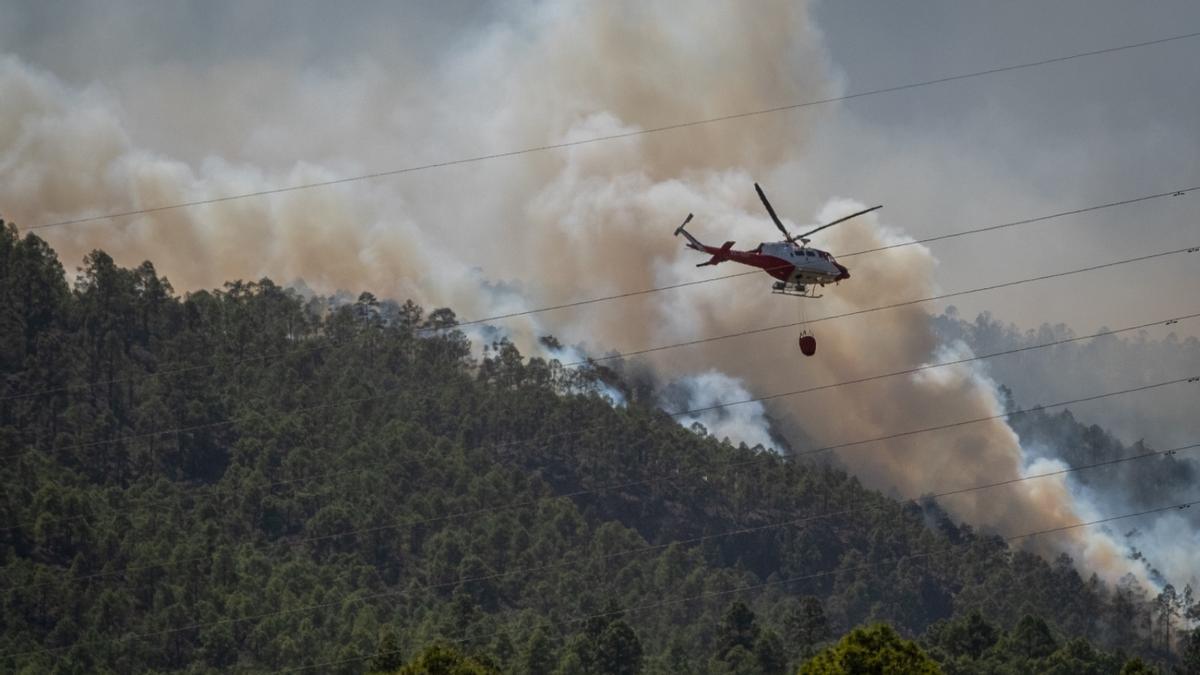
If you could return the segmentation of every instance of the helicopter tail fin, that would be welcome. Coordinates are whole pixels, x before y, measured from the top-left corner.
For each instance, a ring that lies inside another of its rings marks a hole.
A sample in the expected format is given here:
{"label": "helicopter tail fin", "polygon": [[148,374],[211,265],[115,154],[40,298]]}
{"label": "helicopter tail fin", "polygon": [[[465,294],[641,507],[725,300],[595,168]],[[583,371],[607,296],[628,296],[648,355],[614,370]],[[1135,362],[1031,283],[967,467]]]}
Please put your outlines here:
{"label": "helicopter tail fin", "polygon": [[679,227],[674,232],[675,236],[683,235],[688,240],[688,247],[697,250],[704,251],[705,249],[702,243],[697,240],[696,238],[686,231],[685,227],[688,223],[693,218],[693,214],[689,213],[687,217]]}
{"label": "helicopter tail fin", "polygon": [[696,267],[712,265],[716,265],[729,259],[728,254],[735,242],[733,241],[726,241],[720,248],[715,250],[711,248],[703,249],[712,253],[712,257],[706,262],[698,264]]}

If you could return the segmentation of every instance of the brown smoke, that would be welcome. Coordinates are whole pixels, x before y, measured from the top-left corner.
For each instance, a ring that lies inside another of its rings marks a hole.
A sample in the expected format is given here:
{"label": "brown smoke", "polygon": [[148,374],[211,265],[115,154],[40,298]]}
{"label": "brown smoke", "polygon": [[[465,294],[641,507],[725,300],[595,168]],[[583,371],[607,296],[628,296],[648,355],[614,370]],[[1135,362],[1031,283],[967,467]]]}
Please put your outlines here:
{"label": "brown smoke", "polygon": [[[498,311],[478,279],[520,279],[531,305],[602,295],[741,270],[692,267],[703,258],[683,249],[670,232],[689,210],[698,214],[691,229],[703,239],[749,247],[776,234],[754,196],[752,181],[762,180],[779,207],[789,202],[788,162],[802,158],[806,140],[818,132],[828,109],[764,116],[534,154],[418,177],[356,183],[42,231],[69,265],[93,248],[105,248],[126,265],[149,259],[182,290],[210,287],[227,279],[269,276],[285,283],[297,278],[326,293],[340,288],[455,307],[468,319]],[[588,138],[831,96],[835,92],[818,32],[803,2],[640,3],[565,3],[539,8],[498,27],[440,73],[446,79],[433,97],[374,93],[371,104],[407,101],[402,126],[414,151],[395,160],[400,165]],[[13,59],[0,61],[0,98],[15,111],[0,119],[0,202],[9,218],[26,225],[338,178],[352,163],[333,168],[302,163],[265,170],[212,158],[197,166],[139,149],[122,126],[120,106],[101,90],[73,90]],[[845,260],[854,277],[812,302],[770,295],[763,275],[527,318],[509,324],[518,337],[546,329],[594,348],[627,350],[787,321],[807,310],[812,318],[933,294],[935,259],[917,246]],[[819,354],[805,360],[795,347],[795,329],[667,352],[652,357],[662,373],[677,374],[712,368],[743,378],[754,394],[769,394],[912,366],[938,359],[925,308],[908,308],[815,325]],[[824,445],[998,413],[994,392],[972,368],[958,367],[779,400],[770,409]],[[839,459],[871,485],[909,495],[1017,477],[1023,468],[1019,441],[1004,423],[997,421],[843,450]],[[1010,534],[1074,523],[1080,518],[1063,480],[1045,479],[945,500],[953,515]],[[1113,577],[1128,569],[1103,535],[1078,530],[1053,541]],[[817,244],[836,253],[873,247],[893,236],[872,216],[822,234]],[[297,129],[267,120],[263,133],[284,143],[308,144]],[[844,215],[853,204],[837,200],[812,221]],[[220,77],[203,79],[220,95]]]}

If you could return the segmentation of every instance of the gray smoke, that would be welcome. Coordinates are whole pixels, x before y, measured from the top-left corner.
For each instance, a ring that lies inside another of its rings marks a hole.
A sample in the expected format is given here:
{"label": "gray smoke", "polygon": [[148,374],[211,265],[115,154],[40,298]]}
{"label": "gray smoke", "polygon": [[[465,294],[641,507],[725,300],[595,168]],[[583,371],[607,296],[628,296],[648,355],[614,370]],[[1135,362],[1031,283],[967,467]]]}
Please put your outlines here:
{"label": "gray smoke", "polygon": [[[1200,373],[1200,339],[1176,332],[1181,328],[1196,327],[1200,320],[1192,319],[1178,324],[1153,326],[1136,332],[1102,336],[1098,339],[1066,343],[1045,349],[1030,350],[992,360],[987,367],[994,378],[1012,390],[1015,402],[1021,407],[1077,397],[1081,391],[1113,391],[1172,379],[1186,373]],[[1172,447],[1200,441],[1200,421],[1194,417],[1195,396],[1185,389],[1171,388],[1080,406],[1073,411],[1082,422],[1100,425],[1127,444],[1142,440],[1155,447]],[[985,313],[968,322],[952,307],[936,320],[936,329],[943,340],[964,339],[977,353],[992,353],[1040,345],[1078,336],[1078,332],[1063,324],[1044,324],[1034,329],[1023,330]],[[1084,335],[1107,331],[1104,326],[1084,327]]]}
{"label": "gray smoke", "polygon": [[[83,83],[68,83],[17,55],[0,60],[0,96],[10,111],[0,121],[0,202],[10,219],[29,224],[206,199],[456,158],[580,140],[835,95],[840,91],[806,2],[676,4],[612,2],[525,5],[478,24],[449,47],[413,54],[394,47],[323,60],[319,56],[263,38],[267,46],[179,61],[124,63],[105,48],[96,60],[119,70]],[[757,179],[786,204],[805,171],[805,151],[837,113],[833,106],[798,114],[769,115],[412,174],[41,231],[69,263],[100,247],[127,265],[150,259],[182,290],[208,287],[233,278],[302,279],[315,290],[368,289],[380,297],[411,298],[427,306],[452,305],[465,319],[726,273],[729,267],[702,271],[669,232],[685,213],[694,212],[697,237],[749,246],[774,235],[751,188]],[[813,305],[771,296],[761,275],[507,321],[504,328],[526,352],[548,331],[587,349],[635,349],[799,318],[850,311],[934,294],[936,260],[928,248],[914,246],[852,260],[853,278]],[[688,401],[715,401],[839,381],[933,361],[966,347],[940,344],[925,308],[909,307],[817,326],[818,358],[799,358],[793,330],[658,353],[648,360],[664,380],[685,382]],[[1001,412],[992,380],[979,368],[963,366],[805,395],[698,421],[753,444],[780,434],[831,444]],[[1001,420],[843,450],[838,459],[871,485],[911,495],[1021,476],[1030,464],[1015,434]],[[946,509],[960,518],[1007,533],[1071,524],[1080,518],[1080,503],[1064,479],[1045,479],[947,500]],[[1103,532],[1074,530],[1035,545],[1046,551],[1066,550],[1111,578],[1145,571]],[[822,235],[820,245],[837,253],[903,240],[905,232],[873,215]],[[824,196],[809,200],[790,227],[826,221],[862,206],[857,200]],[[368,47],[386,42],[364,25],[356,32]],[[783,430],[766,428],[767,416],[786,421]]]}

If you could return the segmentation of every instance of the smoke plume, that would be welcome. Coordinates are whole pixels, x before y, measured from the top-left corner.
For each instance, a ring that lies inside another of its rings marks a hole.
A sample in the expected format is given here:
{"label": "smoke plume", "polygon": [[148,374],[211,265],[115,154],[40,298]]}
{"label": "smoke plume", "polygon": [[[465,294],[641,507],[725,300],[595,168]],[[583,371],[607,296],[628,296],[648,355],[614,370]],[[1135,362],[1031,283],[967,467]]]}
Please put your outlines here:
{"label": "smoke plume", "polygon": [[[451,159],[575,141],[837,95],[840,90],[806,2],[680,4],[625,1],[526,5],[488,25],[423,69],[375,61],[369,53],[330,68],[238,55],[218,64],[143,66],[134,78],[71,85],[13,55],[0,60],[0,202],[7,218],[26,225],[196,201]],[[431,306],[451,305],[466,320],[512,310],[515,288],[530,307],[724,274],[730,266],[700,270],[670,231],[689,211],[698,214],[691,228],[702,240],[736,240],[745,249],[777,235],[753,193],[755,179],[793,216],[792,231],[859,209],[856,199],[793,204],[806,146],[837,113],[827,107],[698,126],[412,174],[40,230],[70,266],[92,248],[104,248],[125,265],[149,259],[181,290],[204,288],[235,278],[302,279],[315,290],[362,289]],[[626,350],[732,332],[775,322],[845,312],[934,294],[937,260],[921,245],[847,259],[853,277],[813,303],[770,295],[763,275],[508,320],[507,331],[525,349],[547,330],[589,348]],[[707,402],[745,391],[760,395],[837,382],[939,360],[966,347],[939,345],[926,309],[914,306],[815,325],[817,357],[800,357],[794,329],[662,352],[648,358],[666,380],[686,377],[694,399]],[[831,445],[1002,412],[994,386],[976,367],[958,366],[773,401],[765,410],[791,427],[772,431]],[[1028,469],[1018,437],[1001,420],[842,449],[838,459],[871,485],[907,496],[1018,477]],[[1042,479],[947,499],[945,507],[958,518],[1008,534],[1072,524],[1081,514],[1065,480]],[[1139,568],[1101,531],[1074,530],[1036,544],[1042,550],[1066,550],[1112,579]],[[816,244],[837,254],[901,240],[904,232],[872,215],[821,234]],[[161,146],[192,147],[172,134],[211,139],[211,149],[197,157],[170,155]],[[127,109],[138,104],[175,114],[150,130],[130,128],[129,118],[154,126],[151,117]],[[771,437],[765,427],[740,439],[753,443]],[[197,115],[188,103],[211,106],[212,116]],[[247,156],[247,148],[263,148],[264,161]],[[751,410],[738,424],[763,419]]]}

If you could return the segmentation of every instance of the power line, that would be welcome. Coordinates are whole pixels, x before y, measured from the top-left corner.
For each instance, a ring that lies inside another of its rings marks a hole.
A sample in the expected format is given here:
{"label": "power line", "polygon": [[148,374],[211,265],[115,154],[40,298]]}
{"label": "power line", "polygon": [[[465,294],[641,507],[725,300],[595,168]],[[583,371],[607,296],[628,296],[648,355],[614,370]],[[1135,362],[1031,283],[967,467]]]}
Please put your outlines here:
{"label": "power line", "polygon": [[878,311],[894,309],[1020,285],[1078,274],[1183,253],[1197,252],[1197,248],[1184,248],[1157,253],[1029,278],[932,296],[820,317],[803,321],[792,322],[726,334],[621,353],[616,353],[592,358],[588,360],[563,365],[577,365],[583,363],[604,361],[639,355],[733,338],[741,337],[785,328],[851,317]]}
{"label": "power line", "polygon": [[434,169],[522,155],[550,151],[752,117],[767,115],[888,93],[892,93],[962,80],[1044,66],[1057,63],[1195,38],[1200,36],[1200,31],[1184,34],[988,69],[924,80],[848,94],[755,110],[576,140],[528,147],[509,151],[472,156],[334,179],[145,208],[39,224],[24,229],[35,230],[107,220],[297,191],[418,172]]}
{"label": "power line", "polygon": [[[677,480],[690,475],[703,475],[716,470],[738,469],[778,459],[778,455],[768,454],[748,460],[742,460],[694,469],[690,472],[665,474],[647,478],[621,482],[502,505],[494,505],[456,513],[417,519],[360,529],[307,537],[288,542],[289,546],[298,546],[332,539],[375,533],[488,513],[494,513],[528,507],[544,501],[571,498],[604,491],[651,485],[659,482]],[[1034,412],[1155,389],[1175,384],[1199,381],[1200,376],[1172,380],[1016,410],[994,415],[967,419],[879,436],[859,439],[800,452],[790,453],[792,458],[827,453],[837,450],[996,420],[1013,417]],[[204,556],[165,563],[156,563],[70,578],[68,582],[91,579],[147,569],[208,559]],[[806,392],[801,390],[771,396],[777,398]],[[730,405],[752,402],[745,399]],[[697,410],[712,410],[712,406]],[[686,413],[671,413],[676,416]]]}
{"label": "power line", "polygon": [[[617,553],[592,556],[532,568],[525,568],[431,585],[419,590],[431,590],[506,577],[514,574],[602,560],[661,549],[677,544],[688,544],[793,525],[805,522],[883,508],[877,503],[866,507],[853,508],[802,517],[774,523],[745,527],[642,547]],[[1200,442],[1163,450],[1149,452],[1000,481],[907,498],[899,501],[916,503],[969,493],[986,489],[1016,484],[1030,480],[1058,476],[1095,468],[1099,468],[1152,457],[1171,456],[1200,447]]]}
{"label": "power line", "polygon": [[[763,397],[762,400],[787,396],[854,384],[927,370],[1039,349],[1046,348],[1072,342],[1136,330],[1164,323],[1159,321],[1114,330],[1104,331],[1091,335],[1066,338],[1038,345],[1033,345],[934,364],[928,364],[912,368],[810,388],[805,390]],[[414,520],[385,527],[389,529],[462,518],[485,513],[522,508],[535,505],[541,501],[581,496],[585,494],[623,487],[633,486],[623,483],[615,486],[610,485],[571,493],[550,496],[536,500],[485,507],[453,514]],[[77,576],[69,578],[64,582],[69,583],[167,566],[173,566],[206,560],[205,555],[191,558],[174,559],[146,564],[128,566],[122,569]],[[372,467],[368,466],[318,474],[274,483],[262,487],[269,490],[275,486],[343,474],[356,473]],[[293,542],[298,545],[331,538],[379,531],[380,527],[367,530],[357,530],[316,537],[312,537]],[[1167,320],[1167,324],[1200,316],[1200,312]],[[428,459],[429,453],[419,459],[402,462],[400,466],[405,466]],[[64,522],[72,520],[85,519],[82,515],[57,521]],[[721,467],[707,467],[697,471],[711,471]],[[691,412],[711,410],[712,406],[694,411],[684,411]],[[374,463],[375,467],[384,466],[385,461]],[[3,530],[16,529],[21,526],[9,526]],[[668,480],[680,476],[666,476]],[[214,496],[212,492],[200,496]],[[685,413],[673,413],[677,416]],[[753,460],[753,464],[762,460]],[[49,585],[48,581],[40,585]]]}
{"label": "power line", "polygon": [[[1077,208],[1039,216],[982,227],[945,233],[907,242],[902,242],[841,255],[842,259],[856,256],[998,230],[1121,206],[1136,204],[1166,197],[1179,196],[1199,190],[1200,185]],[[459,322],[451,328],[460,328],[473,325],[638,296],[761,273],[763,270],[756,269],[738,273],[597,297]],[[212,368],[213,360],[204,363],[160,370],[153,373],[85,383],[65,385],[60,387],[0,396],[0,402],[78,390]],[[228,366],[273,358],[314,352],[338,344],[333,341],[323,345],[271,352],[235,359],[223,364]],[[446,329],[427,328],[417,330],[426,333],[439,333]]]}
{"label": "power line", "polygon": [[[1147,515],[1186,508],[1200,503],[1200,499],[1171,505],[1084,522],[1033,531],[1004,538],[1003,541],[1009,542],[1041,536]],[[701,599],[760,589],[775,585],[780,585],[850,571],[844,568],[746,586],[740,588],[706,593],[661,602],[638,605],[619,612],[637,611]],[[885,563],[871,563],[851,569],[867,569],[885,565],[893,565],[907,560],[931,556],[934,551],[902,557]],[[574,619],[571,624],[611,615],[616,612],[605,612]]]}
{"label": "power line", "polygon": [[[803,453],[797,453],[797,455],[813,454],[819,452],[826,452],[843,447],[848,447],[931,431],[960,426],[990,419],[1013,416],[1031,411],[1031,410],[1052,408],[1084,401],[1088,401],[1128,393],[1145,390],[1187,381],[1192,383],[1199,378],[1193,377],[1168,381],[1120,391],[1101,394],[1043,406],[1037,408],[1014,411],[1001,415],[960,421],[939,426],[907,431],[869,439],[863,439],[833,446],[828,446]],[[962,488],[935,495],[933,497],[954,495],[974,490],[1019,482],[1029,479],[1043,477],[1049,475],[1057,475],[1090,468],[1109,465],[1141,458],[1170,454],[1195,447],[1194,445],[1161,451],[1146,453],[1139,455],[1100,462],[1094,464],[1066,469],[1039,475],[1003,481],[974,488]],[[628,487],[638,484],[645,484],[653,481],[644,480],[631,483],[624,483],[617,486],[606,486],[591,490],[582,491],[566,495],[560,495],[551,498],[561,498],[565,496],[573,496],[589,492],[610,489],[617,487]],[[344,536],[352,534],[360,534],[387,528],[373,528],[369,530],[363,530],[335,535],[330,535],[303,540],[299,543],[305,543],[328,538],[332,536]],[[968,361],[976,360],[983,357],[974,357],[951,362],[931,365],[899,372],[912,372],[916,370],[921,370],[931,367],[940,367]],[[744,462],[736,463],[729,465],[734,468],[747,466],[751,464],[760,462],[764,459],[777,459],[773,456]],[[693,411],[683,411],[674,415],[697,412],[727,405],[733,405],[751,402],[748,400],[719,405]],[[1006,351],[1005,353],[1013,353],[1051,345],[1047,344],[1039,346],[1029,346]],[[1086,336],[1082,338],[1070,338],[1057,341],[1050,344],[1058,344],[1096,336]],[[850,383],[894,375],[899,373],[890,373],[883,375],[847,382]],[[168,630],[164,632],[175,632],[181,630],[187,630],[196,628],[201,626],[189,626],[184,628]],[[783,394],[777,394],[770,397],[764,397],[758,400],[789,395],[801,392],[790,392]],[[695,472],[708,472],[715,467],[706,467]],[[666,479],[680,479],[682,475],[666,476]],[[495,512],[496,508],[478,510],[477,513],[486,511]],[[454,583],[467,583],[475,579],[466,579]],[[235,621],[248,620],[263,617],[242,618]],[[433,520],[442,520],[454,516],[444,516]],[[1138,327],[1144,327],[1150,325],[1156,325],[1162,322],[1154,322],[1154,324],[1147,324]],[[744,529],[729,533],[731,535],[743,532]],[[825,388],[838,385],[827,385],[816,389]],[[18,656],[23,654],[10,654],[9,656]],[[1107,331],[1103,334],[1111,333],[1116,331]],[[1132,327],[1124,330],[1129,330],[1137,327]],[[708,535],[709,539],[715,535]],[[301,610],[287,610],[291,611],[303,611]],[[782,523],[775,526],[782,526]],[[761,525],[758,529],[763,529]],[[129,567],[124,571],[129,571]],[[1193,317],[1198,315],[1189,315]]]}
{"label": "power line", "polygon": [[[901,556],[891,560],[833,569],[815,573],[759,583],[718,591],[711,591],[684,597],[637,605],[621,609],[590,614],[565,621],[557,622],[560,626],[581,623],[594,619],[622,615],[629,612],[636,612],[695,601],[761,590],[769,587],[789,584],[854,571],[861,571],[880,567],[897,565],[912,560],[933,556],[937,551],[926,552]],[[1196,500],[1147,510],[1035,531],[1008,537],[1003,540],[1010,543],[1015,541],[1157,513],[1186,508],[1200,503]],[[397,650],[393,652],[376,652],[351,658],[329,661],[292,668],[281,669],[273,672],[296,672],[353,663],[378,656],[401,653]],[[452,639],[457,642],[464,642],[494,635],[470,636],[466,630],[461,636]]]}
{"label": "power line", "polygon": [[[1062,338],[1047,342],[918,366],[823,385],[819,385],[800,390],[769,395],[758,399],[762,401],[805,393],[809,393],[858,384],[945,367],[953,366],[1062,345],[1102,337],[1112,336],[1161,325],[1170,325],[1200,317],[1199,312],[1166,319],[1100,331],[1092,334]],[[279,486],[356,473],[389,464],[390,460],[382,460],[358,467],[314,474],[270,483],[259,487],[265,491]],[[673,416],[680,416],[713,410],[714,405],[693,410],[668,413]],[[0,527],[0,532],[31,526],[27,524]],[[418,459],[402,461],[401,466],[425,461],[427,454]],[[68,522],[86,518],[79,515],[56,520],[55,522]],[[221,496],[211,492],[193,495],[193,498]],[[744,400],[720,405],[715,408],[744,404]],[[104,514],[110,516],[124,514],[125,510]],[[570,434],[586,432],[590,429],[584,429]]]}
{"label": "power line", "polygon": [[[1197,252],[1200,248],[1173,249],[1172,250],[1051,274],[961,291],[822,317],[806,322],[811,323],[842,318],[960,296],[1102,269],[1183,253]],[[229,418],[219,421],[127,435],[87,442],[54,447],[47,450],[48,453],[107,445],[115,443],[231,425],[255,417],[248,416],[241,418]],[[591,359],[596,362],[637,355],[769,331],[799,324],[789,323],[719,336],[659,346],[631,352],[617,353]],[[376,400],[396,394],[395,390],[338,402],[307,406],[291,410],[289,414],[302,413]],[[11,459],[36,452],[36,447],[5,456],[0,459]],[[563,365],[571,366],[586,364],[588,360]]]}
{"label": "power line", "polygon": [[[788,392],[738,401],[728,402],[717,405],[695,410],[688,410],[671,413],[670,414],[674,416],[678,416],[702,412],[725,407],[795,395],[844,385],[868,381],[884,377],[888,377],[899,374],[914,372],[924,368],[918,368],[899,372],[869,377],[842,383],[837,383]],[[197,430],[203,428],[211,428],[233,424],[245,420],[239,419],[230,419],[212,423],[206,423],[183,428],[178,428],[165,431],[151,432],[135,436],[128,436],[123,440],[129,440],[134,438],[161,435],[165,433],[176,433]],[[397,392],[387,392],[387,393],[350,400],[311,406],[290,411],[290,414],[301,412],[310,412],[321,409],[325,409],[347,405],[380,398],[396,393]],[[89,447],[110,442],[115,442],[123,439],[111,439],[104,441],[99,441],[81,446],[64,446],[60,448],[52,449],[51,452],[64,449],[70,449],[76,447]],[[973,360],[977,360],[979,356],[967,359],[961,359],[957,362],[937,364],[931,364],[931,367],[938,367],[955,363],[961,363]],[[1152,324],[1146,324],[1114,332],[1120,332],[1157,324],[1157,321]],[[1122,263],[1108,263],[1106,264],[1085,269],[1085,270],[1096,269]],[[1176,321],[1180,319],[1192,318],[1196,315],[1183,316],[1167,321]],[[1013,353],[1017,351],[1024,351],[1029,348],[1014,349],[1004,353]],[[1048,275],[1038,278],[1046,278],[1052,276],[1060,276],[1064,273],[1059,273],[1054,275]],[[1074,340],[1075,338],[1056,342],[1055,344]],[[15,456],[27,454],[36,450],[30,450]],[[817,320],[826,320],[834,317],[824,317]],[[1148,257],[1156,257],[1163,254],[1156,254]],[[500,447],[506,444],[498,444],[494,447]],[[569,432],[574,435],[581,432]],[[1115,331],[1109,331],[1101,334],[1111,333]],[[1131,260],[1136,260],[1145,259],[1146,257]],[[870,310],[860,310],[858,313]],[[586,433],[586,429],[581,431]],[[900,303],[903,304],[911,304],[909,303]],[[724,339],[722,338],[713,338],[716,339]],[[993,356],[1000,354],[988,355]],[[1078,401],[1067,402],[1073,403]],[[827,449],[821,451],[827,451]]]}
{"label": "power line", "polygon": [[[1157,321],[1152,323],[1139,325],[1113,331],[1106,331],[1090,336],[1064,339],[1043,345],[1028,346],[988,355],[971,357],[949,362],[928,365],[915,368],[856,379],[839,383],[835,383],[737,401],[727,402],[707,407],[668,413],[672,416],[683,416],[738,405],[780,398],[875,380],[902,374],[908,374],[929,368],[949,366],[1001,355],[1026,351],[1084,339],[1133,330],[1163,323]],[[837,446],[832,446],[802,453],[809,454],[828,452],[838,448],[884,440],[931,430],[932,429],[922,429],[879,438],[862,440]],[[1159,387],[1180,382],[1183,379],[1128,390],[1054,404],[1048,407],[1071,404]],[[319,405],[303,409],[291,411],[293,413],[335,407],[379,398],[387,394],[346,401]],[[348,536],[372,531],[376,531],[381,528],[371,528],[370,530],[346,532],[301,540],[297,543],[310,543],[314,541],[333,537]],[[1000,415],[989,418],[970,420],[943,426],[937,428],[948,428],[1007,416]],[[236,419],[202,425],[194,425],[185,430],[231,424],[241,421]],[[1195,318],[1196,314],[1166,320],[1167,324],[1180,320]],[[515,443],[504,443],[493,445],[494,450],[506,445],[527,444],[528,440]],[[82,579],[115,574],[120,572],[100,573],[77,578]],[[414,524],[414,522],[383,527],[384,530]],[[589,429],[565,433],[561,435],[575,435],[586,433]],[[421,522],[430,522],[456,516],[444,516],[437,518],[429,519]],[[313,478],[310,476],[281,483],[296,482]],[[358,468],[335,473],[352,473],[362,469]],[[1006,415],[1014,415],[1029,411],[1017,411]],[[144,567],[159,567],[158,563]],[[123,571],[131,571],[138,568],[127,568]],[[174,433],[181,430],[172,430],[165,433]],[[177,561],[180,565],[188,560]],[[164,432],[155,432],[154,435]],[[4,529],[15,529],[11,527]]]}
{"label": "power line", "polygon": [[[1162,198],[1180,196],[1199,190],[1200,185],[1084,207],[994,225],[947,233],[838,255],[842,259],[915,245],[923,244],[998,230],[1127,205],[1131,205]],[[457,326],[465,326],[586,305],[730,279],[785,268],[757,269],[720,276],[598,297],[460,322]]]}
{"label": "power line", "polygon": [[[429,591],[556,568],[571,566],[664,549],[672,545],[691,544],[788,526],[821,519],[846,515],[883,508],[894,503],[889,500],[885,503],[876,502],[870,505],[792,519],[776,523],[740,528],[658,544],[649,545],[617,553],[591,556],[532,567],[528,567],[436,584],[428,584],[417,591]],[[123,636],[117,640],[100,640],[16,653],[2,654],[0,658],[16,657],[58,651],[76,646],[128,641],[227,624],[232,625],[271,617],[307,612],[343,604],[348,600],[342,599],[296,608],[272,611],[249,616],[198,623],[176,628]],[[912,497],[902,502],[920,502],[998,487],[1158,456],[1167,456],[1200,447],[1199,442],[1166,450],[1155,451],[1022,477],[951,490],[936,494]],[[396,589],[349,599],[353,603],[412,594],[411,589]],[[1005,539],[1009,541],[1083,526],[1076,524]],[[1153,513],[1168,509],[1156,509],[1120,517]],[[1113,519],[1105,519],[1088,524],[1097,524]]]}
{"label": "power line", "polygon": [[1074,399],[1068,401],[1020,409],[1003,413],[967,419],[949,423],[915,429],[909,431],[890,433],[885,435],[813,449],[793,454],[799,456],[828,453],[835,450],[926,433],[1008,418],[1030,413],[1036,410],[1054,408],[1156,389],[1176,384],[1196,382],[1200,377],[1191,376],[1100,394]]}

